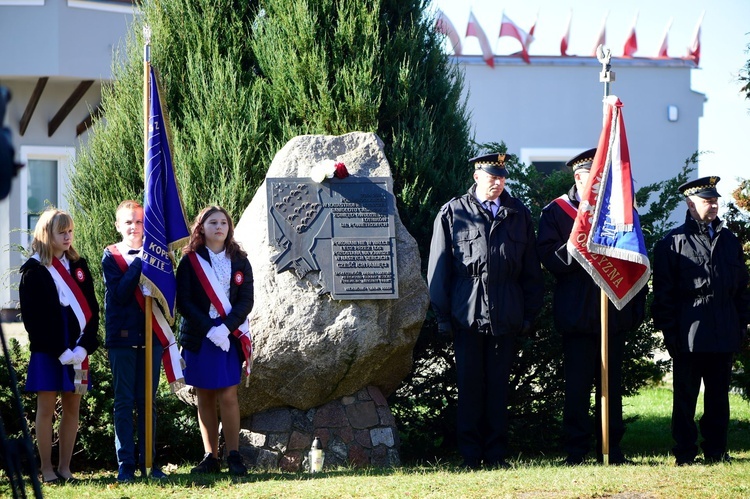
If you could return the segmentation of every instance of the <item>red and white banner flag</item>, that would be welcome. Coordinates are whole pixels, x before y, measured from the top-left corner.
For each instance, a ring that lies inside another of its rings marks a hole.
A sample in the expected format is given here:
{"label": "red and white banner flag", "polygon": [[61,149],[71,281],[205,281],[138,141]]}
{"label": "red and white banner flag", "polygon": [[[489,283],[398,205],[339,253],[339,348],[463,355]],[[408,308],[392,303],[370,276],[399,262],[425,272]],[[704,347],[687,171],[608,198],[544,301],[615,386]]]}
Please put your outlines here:
{"label": "red and white banner flag", "polygon": [[660,58],[668,58],[668,35],[674,18],[670,18],[665,29],[661,44],[658,50],[657,57]]}
{"label": "red and white banner flag", "polygon": [[561,56],[568,56],[567,52],[569,45],[570,36],[570,32],[572,17],[572,10],[569,15],[567,25],[561,41],[560,48]]}
{"label": "red and white banner flag", "polygon": [[625,42],[623,50],[623,57],[632,57],[638,48],[636,33],[635,29],[637,21],[638,15],[637,12],[628,37]]}
{"label": "red and white banner flag", "polygon": [[462,55],[462,48],[460,38],[454,26],[450,20],[442,10],[438,9],[435,21],[435,27],[437,31],[446,35],[449,39],[452,45],[455,55],[459,56]]}
{"label": "red and white banner flag", "polygon": [[627,140],[621,111],[622,103],[616,96],[607,96],[604,101],[604,124],[587,183],[583,190],[576,218],[567,245],[568,250],[603,290],[619,311],[647,284],[650,273],[650,265],[637,211],[634,206],[634,191]]}
{"label": "red and white banner flag", "polygon": [[701,49],[701,41],[700,43],[701,29],[702,21],[705,14],[705,10],[701,15],[697,24],[693,39],[692,45],[688,49],[688,53],[686,58],[693,60],[696,66],[700,65],[699,64]]}
{"label": "red and white banner flag", "polygon": [[530,35],[520,28],[503,13],[499,34],[499,37],[508,36],[516,39],[520,42],[522,47],[521,56],[526,63],[530,63],[526,44]]}
{"label": "red and white banner flag", "polygon": [[474,16],[472,11],[470,11],[470,17],[467,26],[466,35],[467,37],[472,36],[478,39],[483,56],[484,61],[491,67],[494,68],[494,55],[486,35],[484,31]]}
{"label": "red and white banner flag", "polygon": [[526,40],[524,44],[527,54],[528,54],[528,50],[530,45],[534,40],[534,35],[537,22],[539,16],[537,11],[537,14],[533,23],[527,35]]}
{"label": "red and white banner flag", "polygon": [[592,56],[596,57],[597,53],[597,48],[601,45],[606,45],[606,24],[608,13],[606,13],[602,22],[602,25],[592,52]]}

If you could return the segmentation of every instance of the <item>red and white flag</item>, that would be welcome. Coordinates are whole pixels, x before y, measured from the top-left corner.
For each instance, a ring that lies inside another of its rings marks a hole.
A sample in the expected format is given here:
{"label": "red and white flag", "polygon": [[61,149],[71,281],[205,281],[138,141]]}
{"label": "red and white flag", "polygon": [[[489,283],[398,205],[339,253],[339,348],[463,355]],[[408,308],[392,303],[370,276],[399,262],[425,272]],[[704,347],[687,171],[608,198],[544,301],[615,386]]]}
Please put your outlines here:
{"label": "red and white flag", "polygon": [[634,201],[634,191],[627,140],[621,111],[622,103],[615,95],[604,98],[604,124],[587,183],[583,190],[575,222],[567,244],[568,250],[608,296],[617,309],[621,310],[647,283],[650,275],[650,264]]}
{"label": "red and white flag", "polygon": [[527,35],[524,45],[525,48],[527,53],[530,45],[534,40],[534,35],[536,26],[538,19],[538,11],[537,14],[533,23]]}
{"label": "red and white flag", "polygon": [[561,56],[568,56],[567,51],[569,44],[570,36],[570,32],[572,17],[572,11],[571,11],[568,18],[567,26],[561,41],[560,48]]}
{"label": "red and white flag", "polygon": [[668,58],[668,34],[672,24],[674,18],[670,18],[665,29],[661,44],[658,51],[657,58]]}
{"label": "red and white flag", "polygon": [[478,39],[483,56],[484,61],[491,67],[494,68],[494,55],[486,35],[484,31],[474,16],[472,11],[470,11],[470,17],[467,26],[466,35],[467,37],[472,36]]}
{"label": "red and white flag", "polygon": [[462,55],[462,48],[460,38],[454,26],[450,20],[442,10],[438,9],[435,21],[435,25],[436,31],[442,33],[448,37],[452,45],[455,55],[459,56]]}
{"label": "red and white flag", "polygon": [[628,37],[625,42],[623,50],[623,57],[632,57],[638,48],[637,40],[635,28],[637,21],[638,15],[637,12]]}
{"label": "red and white flag", "polygon": [[606,44],[606,23],[608,15],[608,11],[604,17],[600,31],[597,38],[596,42],[593,47],[592,56],[596,57],[598,48],[601,44],[602,46]]}
{"label": "red and white flag", "polygon": [[499,37],[508,36],[516,39],[520,42],[522,47],[521,56],[526,63],[530,63],[526,44],[530,35],[520,28],[503,13],[499,34]]}
{"label": "red and white flag", "polygon": [[699,64],[701,49],[701,45],[700,41],[702,20],[705,14],[705,10],[701,15],[697,24],[693,39],[692,45],[688,49],[687,58],[693,60],[696,66],[700,65]]}

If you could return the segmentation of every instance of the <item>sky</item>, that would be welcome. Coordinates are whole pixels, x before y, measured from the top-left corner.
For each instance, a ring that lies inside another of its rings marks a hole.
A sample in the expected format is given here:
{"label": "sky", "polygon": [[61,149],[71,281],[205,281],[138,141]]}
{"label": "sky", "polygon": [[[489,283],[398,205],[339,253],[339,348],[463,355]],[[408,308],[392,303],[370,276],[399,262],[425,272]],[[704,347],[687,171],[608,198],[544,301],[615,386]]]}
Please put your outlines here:
{"label": "sky", "polygon": [[[635,57],[656,57],[667,24],[672,20],[668,36],[668,56],[683,57],[692,43],[699,19],[704,14],[701,30],[701,54],[699,67],[691,71],[691,89],[705,95],[703,116],[699,121],[699,149],[702,153],[698,167],[698,176],[719,175],[722,179],[718,186],[724,202],[738,185],[738,178],[750,178],[750,101],[740,92],[739,73],[750,58],[747,48],[750,43],[750,0],[628,0],[619,2],[608,0],[531,0],[508,2],[493,0],[433,0],[432,8],[439,8],[447,15],[461,37],[464,55],[481,53],[476,37],[464,38],[470,9],[486,33],[495,54],[506,55],[519,51],[519,42],[509,37],[497,38],[503,12],[523,30],[528,31],[538,16],[535,32],[535,39],[529,48],[529,55],[560,55],[560,43],[572,12],[568,55],[591,56],[603,22],[606,15],[606,45],[614,57],[622,55],[623,46],[635,19],[638,48]],[[612,84],[612,93],[617,94],[617,81]],[[612,60],[612,70],[617,73],[616,60]],[[446,50],[451,51],[446,41]]]}

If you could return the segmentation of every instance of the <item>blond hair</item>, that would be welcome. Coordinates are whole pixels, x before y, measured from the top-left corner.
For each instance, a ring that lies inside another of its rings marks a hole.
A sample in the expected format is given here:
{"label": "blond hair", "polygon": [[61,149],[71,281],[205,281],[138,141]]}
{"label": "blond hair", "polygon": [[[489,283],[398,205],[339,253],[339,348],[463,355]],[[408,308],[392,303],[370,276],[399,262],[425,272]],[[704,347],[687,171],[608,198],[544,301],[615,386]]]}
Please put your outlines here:
{"label": "blond hair", "polygon": [[[65,231],[74,227],[73,219],[69,214],[61,210],[53,208],[47,208],[41,215],[36,224],[30,248],[32,254],[38,254],[41,263],[46,266],[50,265],[54,256],[51,244],[51,235],[60,232]],[[65,254],[71,262],[77,261],[81,257],[71,245]]]}

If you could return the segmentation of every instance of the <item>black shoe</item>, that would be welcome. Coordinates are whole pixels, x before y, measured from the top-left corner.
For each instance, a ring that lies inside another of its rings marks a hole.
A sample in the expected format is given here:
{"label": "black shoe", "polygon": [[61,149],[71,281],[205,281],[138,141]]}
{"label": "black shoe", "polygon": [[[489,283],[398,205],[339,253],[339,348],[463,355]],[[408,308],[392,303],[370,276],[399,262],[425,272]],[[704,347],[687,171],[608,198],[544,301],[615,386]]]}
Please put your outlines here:
{"label": "black shoe", "polygon": [[202,474],[219,473],[221,470],[221,466],[219,460],[210,453],[206,453],[203,459],[198,465],[191,469],[190,473],[197,474]]}
{"label": "black shoe", "polygon": [[484,462],[484,467],[487,469],[508,469],[512,467],[506,460],[502,459],[492,459]]}
{"label": "black shoe", "polygon": [[691,466],[696,464],[696,462],[694,458],[677,458],[676,461],[676,466]]}
{"label": "black shoe", "polygon": [[570,455],[562,462],[566,466],[576,466],[584,464],[585,461],[585,457],[580,455]]}
{"label": "black shoe", "polygon": [[481,467],[479,459],[468,458],[463,460],[463,462],[460,466],[460,468],[462,468],[468,471],[469,470],[477,470],[481,469]]}
{"label": "black shoe", "polygon": [[147,474],[145,466],[141,466],[140,469],[141,478],[149,478],[156,479],[160,480],[168,477],[168,475],[163,472],[158,466],[152,466],[150,474]]}
{"label": "black shoe", "polygon": [[135,469],[133,465],[121,464],[118,469],[117,481],[121,483],[125,483],[132,482],[135,478]]}
{"label": "black shoe", "polygon": [[242,457],[239,452],[234,450],[229,452],[227,459],[228,470],[231,475],[240,476],[244,476],[248,471],[246,466],[244,465]]}
{"label": "black shoe", "polygon": [[732,463],[732,458],[727,452],[722,454],[709,456],[709,455],[704,456],[704,462],[707,464]]}

